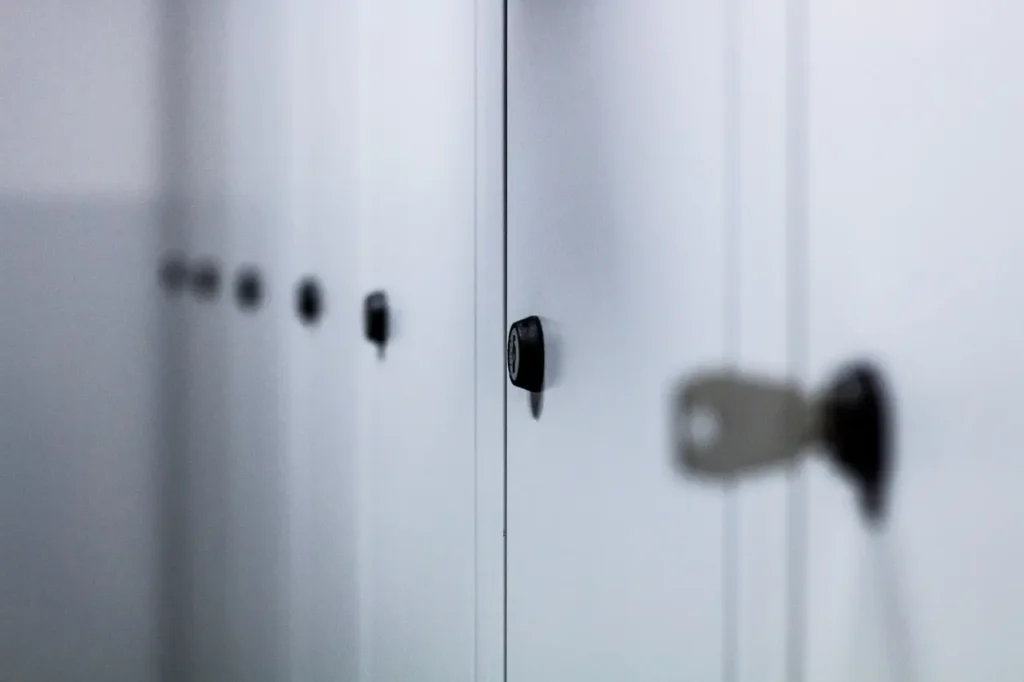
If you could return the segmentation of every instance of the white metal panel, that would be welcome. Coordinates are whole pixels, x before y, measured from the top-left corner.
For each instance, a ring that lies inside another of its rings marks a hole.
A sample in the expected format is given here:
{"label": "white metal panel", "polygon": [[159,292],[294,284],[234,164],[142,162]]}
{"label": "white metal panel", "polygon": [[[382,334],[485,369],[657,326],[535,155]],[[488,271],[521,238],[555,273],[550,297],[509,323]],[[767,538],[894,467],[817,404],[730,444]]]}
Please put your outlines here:
{"label": "white metal panel", "polygon": [[545,335],[559,347],[538,419],[532,416],[527,392],[508,388],[507,499],[507,661],[509,682],[556,680],[722,680],[731,655],[733,632],[727,632],[725,570],[729,555],[722,487],[685,480],[669,457],[668,403],[674,380],[699,365],[725,363],[736,332],[728,326],[737,304],[725,263],[736,255],[727,226],[726,16],[720,2],[697,0],[673,3],[648,1],[550,2],[515,0],[508,6],[508,323],[535,313],[546,321]]}
{"label": "white metal panel", "polygon": [[[357,417],[356,356],[362,349],[357,280],[358,250],[358,159],[356,2],[352,0],[306,0],[282,3],[288,62],[286,123],[288,139],[286,214],[280,224],[282,247],[276,266],[273,312],[288,326],[280,373],[287,377],[285,451],[281,453],[288,481],[289,601],[288,622],[290,659],[288,679],[318,681],[359,679],[357,516]],[[318,321],[304,323],[297,313],[297,286],[307,277],[314,277],[322,294],[322,314]]]}
{"label": "white metal panel", "polygon": [[[283,399],[287,376],[283,373],[284,325],[293,323],[280,260],[286,236],[284,227],[287,184],[287,62],[284,3],[277,0],[225,2],[224,91],[223,95],[225,174],[224,296],[219,312],[227,321],[225,357],[228,364],[226,433],[225,544],[226,669],[229,679],[260,681],[289,679],[287,663],[289,625],[286,615],[288,554],[291,549],[287,542],[288,485]],[[263,300],[254,309],[241,306],[237,280],[243,269],[254,269],[261,276]]]}
{"label": "white metal panel", "polygon": [[[738,292],[736,364],[741,371],[782,378],[790,371],[794,350],[787,331],[788,302],[796,285],[788,276],[789,222],[792,210],[787,169],[791,161],[787,153],[787,17],[785,0],[737,0],[731,29],[734,40],[729,47],[735,61],[732,105],[736,124],[732,141],[735,189],[733,214],[738,236],[738,258],[728,277]],[[734,652],[737,679],[746,682],[781,682],[789,679],[786,656],[792,644],[791,542],[799,540],[790,525],[801,518],[790,505],[791,488],[787,471],[767,470],[739,483],[736,502],[736,647]]]}
{"label": "white metal panel", "polygon": [[475,215],[475,412],[476,483],[475,500],[476,621],[475,682],[505,682],[505,639],[504,601],[505,595],[505,353],[505,234],[504,230],[505,186],[504,3],[491,0],[475,0],[476,14]]}
{"label": "white metal panel", "polygon": [[1016,359],[1024,340],[1024,327],[1015,321],[1024,301],[1019,267],[1024,251],[1022,176],[1024,89],[1019,75],[1021,4],[1000,0],[964,3],[911,0],[832,0],[809,5],[809,233],[805,258],[796,263],[808,285],[807,329],[809,377],[815,384],[827,379],[841,361],[872,356],[884,370],[895,399],[897,464],[889,520],[880,534],[868,533],[849,489],[823,464],[808,466],[808,608],[806,628],[807,680],[1017,680],[1022,666],[1024,543],[1019,517],[1024,461],[1019,455],[1019,396],[1024,368]]}
{"label": "white metal panel", "polygon": [[465,0],[425,3],[415,0],[360,3],[359,43],[361,296],[376,288],[385,290],[391,305],[393,334],[382,358],[368,342],[359,349],[361,540],[361,679],[379,682],[411,680],[455,682],[475,679],[475,507],[475,264],[475,1]]}
{"label": "white metal panel", "polygon": [[[188,508],[190,462],[188,457],[190,416],[188,405],[189,373],[187,364],[192,303],[188,285],[189,237],[186,220],[186,198],[193,151],[188,148],[192,87],[189,76],[190,61],[187,6],[174,3],[161,3],[160,24],[160,91],[158,100],[161,108],[161,205],[159,271],[163,292],[161,304],[158,350],[161,364],[160,399],[160,467],[158,471],[160,523],[160,680],[180,679],[190,674],[191,609],[190,514]],[[177,291],[165,280],[167,267],[180,267],[182,280]]]}
{"label": "white metal panel", "polygon": [[227,322],[231,300],[224,269],[226,205],[226,116],[224,100],[227,72],[227,4],[195,1],[180,5],[185,57],[182,69],[184,107],[176,145],[181,145],[182,183],[176,209],[192,274],[203,261],[217,264],[221,287],[213,299],[202,298],[192,286],[187,303],[187,335],[183,342],[184,381],[183,402],[184,448],[181,454],[187,461],[186,488],[179,497],[186,514],[187,553],[183,624],[186,633],[180,664],[187,678],[199,682],[227,678],[227,568],[226,564],[228,471],[227,466],[228,400]]}

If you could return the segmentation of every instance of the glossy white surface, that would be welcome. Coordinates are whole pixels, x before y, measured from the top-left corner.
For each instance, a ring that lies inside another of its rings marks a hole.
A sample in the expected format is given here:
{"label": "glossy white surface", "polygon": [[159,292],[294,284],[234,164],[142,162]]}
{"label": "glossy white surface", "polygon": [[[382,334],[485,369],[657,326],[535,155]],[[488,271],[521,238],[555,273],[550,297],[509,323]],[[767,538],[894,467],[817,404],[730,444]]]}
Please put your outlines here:
{"label": "glossy white surface", "polygon": [[381,358],[367,341],[356,346],[359,376],[360,552],[361,679],[379,682],[414,680],[445,682],[476,679],[477,435],[476,426],[476,169],[476,24],[474,0],[423,3],[416,0],[360,3],[359,12],[359,193],[360,259],[358,301],[375,288],[386,291],[392,315],[392,336]]}
{"label": "glossy white surface", "polygon": [[[283,408],[287,446],[281,454],[288,479],[288,634],[290,679],[315,681],[359,678],[358,521],[358,406],[362,396],[356,381],[357,357],[362,348],[358,269],[358,182],[357,22],[355,2],[308,0],[281,3],[288,108],[283,123],[287,140],[287,173],[283,183],[286,209],[279,227],[281,280],[276,290],[278,318],[286,325],[283,369],[289,379]],[[297,283],[314,275],[323,293],[323,314],[318,323],[304,325],[296,315]]]}
{"label": "glossy white surface", "polygon": [[[736,326],[736,366],[744,372],[784,379],[793,361],[794,348],[787,327],[788,300],[794,293],[788,270],[790,199],[788,192],[787,117],[787,49],[786,2],[782,0],[737,0],[732,14],[735,108],[735,221],[738,238],[736,262],[729,276],[738,294]],[[735,616],[736,620],[735,679],[744,682],[782,682],[791,680],[789,650],[794,643],[791,606],[793,601],[792,554],[794,511],[790,509],[790,487],[785,470],[767,470],[739,481],[736,490]]]}
{"label": "glossy white surface", "polygon": [[505,670],[505,531],[505,342],[504,131],[504,9],[502,4],[486,0],[476,0],[475,195],[475,404],[475,518],[476,532],[475,555],[475,682],[503,682]]}
{"label": "glossy white surface", "polygon": [[[227,320],[227,418],[224,455],[227,478],[223,492],[225,511],[225,667],[229,679],[261,681],[290,680],[288,602],[289,552],[289,485],[297,456],[287,448],[287,387],[287,333],[295,324],[290,294],[291,278],[284,261],[287,252],[288,144],[287,114],[293,103],[288,96],[286,3],[275,0],[224,2],[223,46],[224,76],[223,102],[225,171],[224,262],[225,292],[217,313]],[[240,268],[256,266],[262,277],[265,298],[258,309],[247,311],[240,307],[236,287]]]}
{"label": "glossy white surface", "polygon": [[871,357],[884,369],[896,402],[898,463],[889,524],[877,537],[865,531],[849,489],[821,464],[808,467],[806,680],[1016,680],[1024,660],[1018,643],[1024,630],[1022,530],[1016,519],[1024,468],[1019,452],[1018,395],[1024,369],[1015,359],[1024,340],[1024,327],[1014,321],[1024,301],[1019,266],[1024,250],[1024,200],[1018,188],[1024,150],[1020,127],[1024,96],[1019,76],[1019,27],[1024,11],[1019,4],[994,0],[970,3],[928,3],[915,0],[852,2],[842,0],[810,4],[809,237],[805,259],[797,263],[808,290],[806,334],[809,378],[816,383],[827,380],[842,361]]}
{"label": "glossy white surface", "polygon": [[180,612],[183,638],[176,653],[175,671],[189,679],[211,682],[227,678],[231,670],[227,642],[229,622],[228,527],[228,492],[231,488],[228,445],[231,407],[229,324],[233,302],[228,269],[227,195],[229,179],[227,145],[229,126],[225,97],[229,81],[227,27],[230,17],[225,3],[188,2],[177,7],[174,38],[175,58],[182,60],[175,76],[183,81],[175,95],[184,101],[175,110],[182,118],[166,139],[176,159],[169,194],[174,212],[173,220],[193,273],[197,264],[212,259],[220,271],[220,288],[215,299],[207,301],[190,290],[181,302],[185,310],[185,334],[183,340],[182,449],[172,455],[185,459],[187,469],[180,488],[174,494],[185,518],[184,581],[179,604],[167,607]]}
{"label": "glossy white surface", "polygon": [[539,419],[532,417],[528,393],[508,387],[508,679],[512,682],[577,679],[602,680],[725,679],[733,644],[725,571],[732,559],[722,486],[687,481],[671,464],[668,428],[669,389],[678,377],[702,365],[720,366],[736,353],[735,310],[738,302],[731,266],[737,244],[726,203],[731,199],[726,88],[726,16],[718,2],[543,2],[520,0],[509,3],[509,130],[508,323],[529,315],[542,317],[549,346],[557,345]]}

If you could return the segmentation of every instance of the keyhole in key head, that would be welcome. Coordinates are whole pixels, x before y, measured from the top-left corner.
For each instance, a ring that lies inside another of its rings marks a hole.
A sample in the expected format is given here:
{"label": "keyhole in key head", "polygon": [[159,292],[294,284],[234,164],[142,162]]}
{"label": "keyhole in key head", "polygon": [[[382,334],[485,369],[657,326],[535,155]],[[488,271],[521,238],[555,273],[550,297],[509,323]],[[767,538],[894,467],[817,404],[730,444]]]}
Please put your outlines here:
{"label": "keyhole in key head", "polygon": [[698,449],[706,449],[713,446],[721,436],[721,425],[719,417],[714,411],[704,408],[695,408],[689,415],[684,424],[684,436],[688,442]]}

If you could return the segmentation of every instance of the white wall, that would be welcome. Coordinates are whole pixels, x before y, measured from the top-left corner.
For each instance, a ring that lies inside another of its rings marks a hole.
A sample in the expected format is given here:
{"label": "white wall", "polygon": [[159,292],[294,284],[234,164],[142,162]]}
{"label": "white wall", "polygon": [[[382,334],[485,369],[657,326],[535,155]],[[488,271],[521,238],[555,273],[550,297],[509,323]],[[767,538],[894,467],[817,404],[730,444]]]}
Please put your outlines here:
{"label": "white wall", "polygon": [[34,0],[0,5],[0,294],[0,645],[0,675],[3,679],[144,681],[156,678],[159,601],[157,480],[158,424],[158,310],[154,277],[159,218],[154,202],[160,170],[157,7],[155,1],[109,0],[85,3],[62,0]]}

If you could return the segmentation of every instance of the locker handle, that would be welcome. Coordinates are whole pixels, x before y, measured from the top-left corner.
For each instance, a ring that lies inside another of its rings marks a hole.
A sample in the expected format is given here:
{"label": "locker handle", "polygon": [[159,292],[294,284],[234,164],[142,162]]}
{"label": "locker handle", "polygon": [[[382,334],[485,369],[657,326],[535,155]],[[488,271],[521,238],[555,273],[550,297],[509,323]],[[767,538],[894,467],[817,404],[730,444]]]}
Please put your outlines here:
{"label": "locker handle", "polygon": [[868,362],[855,362],[841,369],[820,394],[808,395],[798,385],[729,371],[700,373],[684,381],[677,392],[674,416],[677,421],[677,459],[685,471],[699,475],[725,477],[797,460],[807,447],[819,446],[819,450],[858,490],[863,511],[869,520],[877,522],[884,517],[892,468],[891,413],[887,388],[881,372]]}

